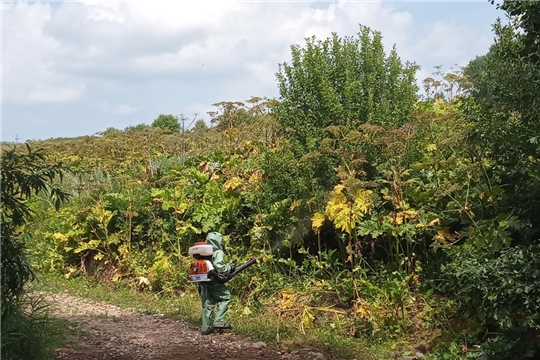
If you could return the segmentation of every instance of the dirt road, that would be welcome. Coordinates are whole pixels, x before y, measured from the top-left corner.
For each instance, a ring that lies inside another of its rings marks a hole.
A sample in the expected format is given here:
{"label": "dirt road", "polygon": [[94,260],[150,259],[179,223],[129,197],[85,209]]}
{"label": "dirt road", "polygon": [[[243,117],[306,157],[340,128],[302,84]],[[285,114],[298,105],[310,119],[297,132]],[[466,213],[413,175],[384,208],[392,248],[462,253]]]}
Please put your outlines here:
{"label": "dirt road", "polygon": [[192,325],[181,320],[173,319],[158,315],[143,315],[134,310],[124,309],[104,303],[98,303],[65,294],[46,294],[46,301],[51,304],[52,317],[69,320],[68,348],[55,349],[56,359],[81,360],[176,360],[187,359],[191,360],[232,359],[246,360],[250,359],[309,360],[326,360],[324,355],[312,349],[289,352],[270,347],[262,342],[257,342],[242,336],[231,334],[214,334],[202,337],[199,330]]}

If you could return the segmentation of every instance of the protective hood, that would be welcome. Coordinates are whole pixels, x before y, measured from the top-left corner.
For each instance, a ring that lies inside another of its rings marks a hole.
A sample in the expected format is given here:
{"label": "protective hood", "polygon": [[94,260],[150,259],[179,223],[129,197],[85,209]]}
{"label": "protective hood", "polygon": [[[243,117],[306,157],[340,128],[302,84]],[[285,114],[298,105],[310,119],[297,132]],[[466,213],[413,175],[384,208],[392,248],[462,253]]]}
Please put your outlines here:
{"label": "protective hood", "polygon": [[223,250],[223,239],[221,234],[217,232],[211,232],[207,235],[206,239],[207,243],[211,245],[216,250]]}

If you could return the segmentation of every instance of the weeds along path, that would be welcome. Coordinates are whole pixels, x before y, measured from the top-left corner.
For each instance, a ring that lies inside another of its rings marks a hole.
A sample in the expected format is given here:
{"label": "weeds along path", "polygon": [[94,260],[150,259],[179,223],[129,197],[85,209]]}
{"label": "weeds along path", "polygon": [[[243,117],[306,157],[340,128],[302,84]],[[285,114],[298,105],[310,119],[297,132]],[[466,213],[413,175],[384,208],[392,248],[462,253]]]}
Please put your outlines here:
{"label": "weeds along path", "polygon": [[67,338],[68,348],[55,349],[55,357],[59,359],[80,360],[144,360],[150,359],[163,360],[183,359],[198,360],[223,359],[250,359],[325,360],[324,354],[307,349],[290,353],[267,347],[264,342],[256,342],[245,337],[233,334],[214,334],[203,337],[197,328],[183,320],[169,318],[158,315],[144,315],[132,309],[123,309],[103,302],[98,303],[63,293],[58,294],[44,294],[45,301],[51,305],[51,316],[69,321]]}

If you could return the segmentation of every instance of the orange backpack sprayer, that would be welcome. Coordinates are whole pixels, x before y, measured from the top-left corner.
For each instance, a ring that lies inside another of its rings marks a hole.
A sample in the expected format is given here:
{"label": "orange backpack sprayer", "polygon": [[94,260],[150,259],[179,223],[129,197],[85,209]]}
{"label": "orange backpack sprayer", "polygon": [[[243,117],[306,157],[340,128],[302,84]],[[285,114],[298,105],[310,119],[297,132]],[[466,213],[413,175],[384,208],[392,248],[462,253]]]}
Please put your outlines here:
{"label": "orange backpack sprayer", "polygon": [[189,271],[190,280],[193,282],[203,282],[212,281],[208,274],[214,269],[212,262],[213,249],[211,245],[204,242],[196,242],[193,246],[189,248],[189,255],[193,256],[196,260],[191,264]]}
{"label": "orange backpack sprayer", "polygon": [[234,266],[228,274],[218,274],[212,263],[213,249],[211,245],[205,242],[196,242],[193,246],[189,248],[188,253],[195,258],[195,260],[190,267],[189,274],[191,282],[197,283],[213,281],[222,284],[226,283],[238,274],[256,263],[256,258],[250,257],[246,263],[238,267]]}

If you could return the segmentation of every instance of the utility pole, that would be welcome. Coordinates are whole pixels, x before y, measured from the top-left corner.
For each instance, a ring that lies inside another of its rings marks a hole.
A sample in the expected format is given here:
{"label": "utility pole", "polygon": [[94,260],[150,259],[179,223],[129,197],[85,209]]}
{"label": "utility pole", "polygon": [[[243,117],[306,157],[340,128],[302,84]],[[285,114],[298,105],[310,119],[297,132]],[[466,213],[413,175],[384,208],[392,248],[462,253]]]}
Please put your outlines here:
{"label": "utility pole", "polygon": [[180,115],[180,120],[182,124],[181,132],[182,140],[182,161],[185,161],[186,158],[187,146],[186,140],[184,136],[186,129],[190,127],[196,120],[198,113],[195,113],[192,121],[186,127],[185,123],[190,119],[181,114]]}
{"label": "utility pole", "polygon": [[198,113],[195,113],[194,116],[193,120],[186,126],[188,127],[185,126],[185,122],[189,120],[190,119],[186,117],[182,114],[180,114],[180,120],[182,123],[182,130],[181,132],[182,134],[187,130],[185,129],[188,128],[195,122],[198,115]]}

